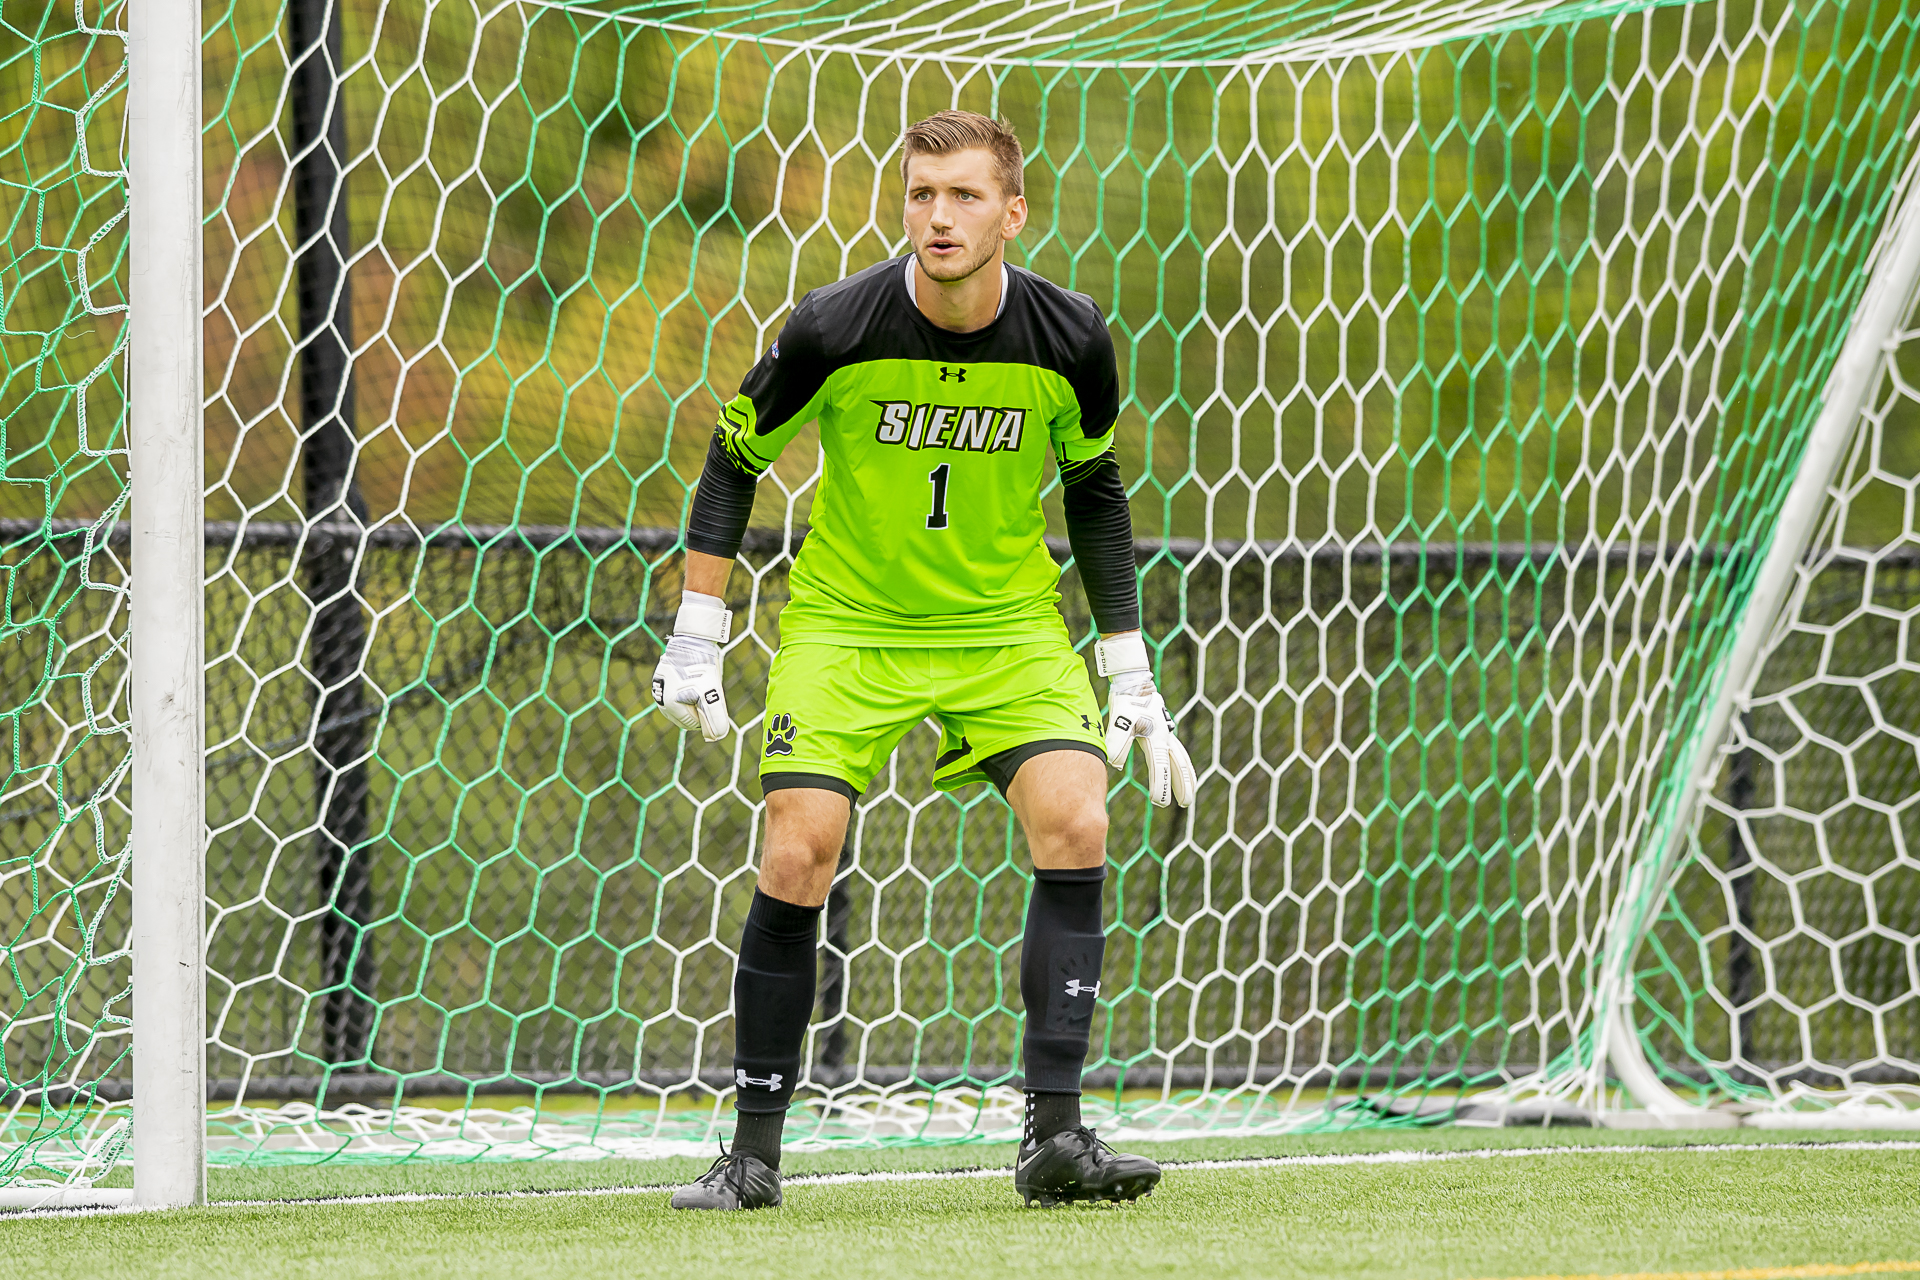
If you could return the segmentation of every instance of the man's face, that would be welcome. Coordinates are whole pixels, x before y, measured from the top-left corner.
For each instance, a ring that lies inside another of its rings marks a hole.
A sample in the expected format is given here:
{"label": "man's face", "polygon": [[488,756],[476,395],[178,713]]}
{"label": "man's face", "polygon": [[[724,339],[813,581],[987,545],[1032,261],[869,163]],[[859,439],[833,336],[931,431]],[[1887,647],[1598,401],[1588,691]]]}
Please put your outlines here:
{"label": "man's face", "polygon": [[995,176],[992,153],[981,147],[939,156],[917,155],[909,159],[906,176],[905,227],[922,271],[933,280],[950,283],[963,280],[991,262],[1004,241],[1017,235],[1025,223],[1027,211],[1023,196],[1006,197]]}

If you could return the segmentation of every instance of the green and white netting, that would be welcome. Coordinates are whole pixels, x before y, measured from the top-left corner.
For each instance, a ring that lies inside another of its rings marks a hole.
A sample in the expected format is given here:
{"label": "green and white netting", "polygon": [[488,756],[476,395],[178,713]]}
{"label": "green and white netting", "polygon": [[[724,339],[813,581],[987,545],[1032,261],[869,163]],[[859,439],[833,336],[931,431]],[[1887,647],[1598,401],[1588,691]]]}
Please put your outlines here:
{"label": "green and white netting", "polygon": [[[894,139],[905,123],[948,105],[1006,114],[1026,140],[1032,221],[1011,256],[1107,306],[1126,395],[1118,432],[1139,541],[1147,634],[1202,779],[1191,815],[1147,807],[1136,772],[1114,779],[1110,954],[1089,1079],[1089,1110],[1131,1136],[1366,1123],[1487,1093],[1556,1098],[1593,1073],[1608,922],[1648,909],[1632,1015],[1660,1072],[1690,1100],[1767,1109],[1893,1097],[1920,1072],[1920,397],[1914,344],[1885,379],[1677,874],[1641,904],[1620,901],[1672,818],[1678,775],[1911,160],[1920,105],[1920,15],[1896,0],[1642,4],[665,3],[600,9],[516,0],[343,1],[328,54],[328,9],[238,1],[205,11],[208,1041],[216,1161],[574,1156],[702,1149],[729,1126],[730,969],[755,870],[761,689],[820,464],[810,435],[769,476],[735,583],[734,743],[688,742],[653,711],[645,687],[681,583],[677,533],[718,406],[803,293],[901,249]],[[116,0],[0,0],[0,210],[0,466],[4,1140],[0,1179],[69,1178],[119,1158],[128,1089],[126,614],[124,7]],[[1016,1122],[1017,951],[1027,878],[1022,840],[997,796],[932,791],[933,731],[916,729],[860,806],[823,935],[822,992],[790,1136],[809,1142],[954,1140],[1006,1134]],[[1070,562],[1062,578],[1074,635],[1090,629]]]}

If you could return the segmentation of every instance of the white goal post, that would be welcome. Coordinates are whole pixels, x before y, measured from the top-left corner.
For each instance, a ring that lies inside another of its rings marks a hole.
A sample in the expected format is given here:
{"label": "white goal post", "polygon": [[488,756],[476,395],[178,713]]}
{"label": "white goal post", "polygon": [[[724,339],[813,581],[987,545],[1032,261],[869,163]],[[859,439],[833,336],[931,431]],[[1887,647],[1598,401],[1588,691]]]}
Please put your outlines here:
{"label": "white goal post", "polygon": [[198,0],[136,0],[125,10],[128,81],[126,113],[131,217],[127,409],[132,563],[127,694],[132,790],[132,1066],[133,1186],[129,1190],[77,1183],[0,1186],[0,1208],[177,1207],[206,1202],[204,675],[204,503],[202,406],[201,18]]}
{"label": "white goal post", "polygon": [[206,1191],[205,919],[204,496],[202,389],[201,24],[197,0],[133,0],[128,9],[131,270],[129,388],[132,555],[129,708],[133,771],[133,1202],[148,1208],[204,1203]]}

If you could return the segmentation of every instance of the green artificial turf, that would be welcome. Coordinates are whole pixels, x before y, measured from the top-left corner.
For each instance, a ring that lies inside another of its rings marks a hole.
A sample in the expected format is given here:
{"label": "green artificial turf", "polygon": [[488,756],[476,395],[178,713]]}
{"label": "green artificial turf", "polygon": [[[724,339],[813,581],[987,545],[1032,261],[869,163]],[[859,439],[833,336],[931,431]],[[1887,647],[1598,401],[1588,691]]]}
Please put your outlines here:
{"label": "green artificial turf", "polygon": [[[703,1157],[648,1160],[438,1161],[403,1164],[331,1162],[309,1166],[215,1167],[209,1171],[209,1195],[214,1200],[301,1199],[405,1193],[468,1193],[675,1185],[704,1171],[711,1160]],[[1496,1129],[1407,1127],[1248,1138],[1200,1138],[1139,1144],[1138,1149],[1162,1161],[1220,1160],[1389,1151],[1446,1151],[1495,1147],[1695,1145],[1915,1140],[1920,1134],[1835,1132],[1815,1134],[1755,1130],[1621,1131],[1582,1129]],[[1007,1167],[1013,1162],[1013,1144],[970,1143],[885,1149],[845,1148],[820,1152],[787,1152],[782,1165],[787,1174],[897,1171]]]}
{"label": "green artificial turf", "polygon": [[[226,1205],[167,1213],[0,1219],[0,1251],[13,1275],[101,1279],[224,1276],[247,1279],[372,1277],[575,1280],[591,1277],[914,1277],[1130,1275],[1447,1278],[1681,1271],[1920,1259],[1920,1152],[1779,1147],[1719,1154],[1672,1149],[1409,1163],[1170,1171],[1161,1192],[1135,1206],[1022,1209],[1004,1177],[790,1187],[784,1209],[749,1215],[677,1214],[660,1191],[598,1196],[485,1196],[420,1203]],[[394,1191],[443,1191],[659,1183],[679,1176],[696,1161],[217,1171],[212,1194],[229,1199]],[[1155,1144],[1165,1159],[1342,1151],[1588,1143],[1660,1145],[1770,1135],[1445,1131]],[[1005,1147],[792,1155],[787,1171],[998,1163]]]}

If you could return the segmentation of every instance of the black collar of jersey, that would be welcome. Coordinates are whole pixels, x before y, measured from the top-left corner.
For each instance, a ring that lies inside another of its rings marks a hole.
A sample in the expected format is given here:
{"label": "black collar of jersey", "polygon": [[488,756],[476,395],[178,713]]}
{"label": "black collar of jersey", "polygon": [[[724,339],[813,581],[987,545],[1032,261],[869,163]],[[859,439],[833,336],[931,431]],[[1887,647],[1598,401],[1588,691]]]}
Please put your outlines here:
{"label": "black collar of jersey", "polygon": [[1008,262],[1004,274],[1006,292],[1005,305],[1000,307],[995,317],[984,326],[970,331],[955,331],[936,324],[918,307],[907,287],[905,265],[914,255],[909,254],[892,261],[893,277],[900,299],[913,322],[936,340],[965,344],[982,341],[990,337],[996,328],[1008,319],[1022,290],[1019,278],[1020,270]]}
{"label": "black collar of jersey", "polygon": [[906,254],[875,265],[809,294],[794,316],[802,334],[816,349],[824,369],[869,361],[895,359],[955,363],[1001,363],[1034,365],[1072,378],[1095,349],[1110,353],[1103,316],[1090,298],[1062,288],[1028,270],[1008,264],[1006,305],[997,318],[979,329],[963,333],[942,329],[926,317],[908,296],[905,277]]}

